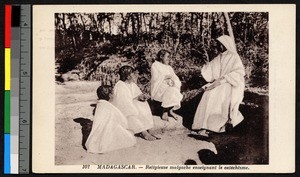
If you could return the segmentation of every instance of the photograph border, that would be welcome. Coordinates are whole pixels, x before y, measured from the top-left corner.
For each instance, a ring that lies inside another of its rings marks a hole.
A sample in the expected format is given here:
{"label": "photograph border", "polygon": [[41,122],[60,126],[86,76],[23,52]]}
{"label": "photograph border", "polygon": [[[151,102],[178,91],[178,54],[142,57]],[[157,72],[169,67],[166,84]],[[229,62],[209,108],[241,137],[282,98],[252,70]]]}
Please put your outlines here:
{"label": "photograph border", "polygon": [[[295,102],[294,88],[295,84],[295,71],[293,70],[295,65],[295,45],[295,24],[292,24],[295,20],[295,5],[269,5],[268,7],[260,5],[238,5],[239,7],[244,6],[248,8],[256,6],[261,11],[265,11],[269,8],[270,22],[270,40],[269,44],[270,48],[269,64],[270,72],[270,84],[269,88],[270,100],[269,102],[270,106],[278,104],[278,100],[281,100],[279,104],[289,105]],[[47,95],[51,98],[55,89],[52,85],[47,86],[48,90],[41,89],[43,82],[40,80],[54,81],[54,74],[50,74],[43,79],[40,78],[41,74],[40,68],[42,63],[34,58],[40,58],[40,54],[45,52],[54,54],[53,47],[49,42],[44,40],[38,41],[38,35],[43,36],[50,36],[54,34],[53,30],[45,29],[41,34],[41,28],[45,22],[41,20],[46,17],[42,14],[37,14],[37,11],[45,11],[46,6],[33,6],[33,66],[33,106],[33,133],[33,172],[71,172],[83,172],[77,168],[64,167],[66,171],[61,168],[49,169],[51,163],[44,164],[35,160],[42,159],[54,159],[40,155],[47,151],[53,152],[48,148],[42,149],[35,146],[38,144],[48,144],[55,140],[43,139],[37,135],[45,129],[49,122],[41,123],[41,120],[45,121],[45,118],[40,120],[37,118],[42,116],[50,109],[54,106],[46,103],[40,106],[35,105],[40,99],[43,100],[43,95]],[[275,113],[270,109],[269,119],[270,123],[270,132],[269,136],[270,142],[270,163],[267,168],[271,168],[272,170],[264,168],[261,164],[255,171],[255,173],[268,173],[270,172],[283,173],[293,172],[295,167],[293,162],[295,162],[295,143],[290,141],[295,139],[295,129],[293,129],[295,120],[295,109],[292,107],[285,111],[278,113],[276,109]],[[235,11],[236,5],[196,5],[198,6],[204,6],[204,9],[214,6],[221,6],[228,11]],[[282,154],[282,149],[274,149],[273,146],[285,144],[288,142],[291,147],[284,147],[289,154]],[[278,27],[274,28],[280,19],[287,23],[284,27],[289,26],[288,30]],[[273,127],[274,123],[273,117],[275,117],[275,125],[281,125],[281,131],[285,131],[285,135],[281,136],[276,127]],[[283,73],[280,77],[275,69],[280,66],[287,66],[288,70],[280,68]],[[283,126],[278,120],[283,116],[288,117],[287,122]],[[287,96],[277,92],[276,88],[282,88],[279,90],[289,91]],[[227,171],[230,173],[249,173],[249,171]],[[149,171],[146,173],[167,173],[167,171]],[[142,173],[139,171],[123,171],[120,173]],[[60,7],[64,7],[59,5],[59,9],[56,9],[55,12],[66,12]],[[273,48],[285,47],[284,50],[273,51]],[[114,169],[113,171],[101,171],[101,173],[117,173]],[[277,17],[275,11],[281,11],[282,16]],[[100,173],[96,170],[91,170],[86,173]],[[290,62],[283,62],[280,58],[287,58]],[[212,173],[224,173],[224,171],[212,171]],[[276,57],[276,63],[270,60]],[[42,70],[51,73],[54,71],[48,70]],[[291,164],[291,166],[283,166],[287,163]],[[131,8],[130,11],[135,11],[135,8]],[[53,113],[46,114],[51,117]],[[200,12],[206,12],[202,8]],[[47,62],[46,56],[43,62]],[[287,75],[291,79],[286,80]],[[189,173],[195,173],[195,171],[190,171]],[[75,10],[73,6],[70,10]],[[214,8],[214,12],[219,11]],[[136,5],[140,8],[142,5]],[[251,171],[254,165],[251,165]],[[204,173],[210,173],[208,170]],[[276,41],[273,40],[275,35]],[[273,154],[280,154],[283,156],[277,155]],[[51,8],[46,8],[48,11]],[[221,11],[225,9],[218,9]],[[294,12],[290,14],[291,10]],[[279,142],[279,140],[285,140]],[[106,5],[106,10],[108,10]],[[275,79],[274,74],[276,75]]]}

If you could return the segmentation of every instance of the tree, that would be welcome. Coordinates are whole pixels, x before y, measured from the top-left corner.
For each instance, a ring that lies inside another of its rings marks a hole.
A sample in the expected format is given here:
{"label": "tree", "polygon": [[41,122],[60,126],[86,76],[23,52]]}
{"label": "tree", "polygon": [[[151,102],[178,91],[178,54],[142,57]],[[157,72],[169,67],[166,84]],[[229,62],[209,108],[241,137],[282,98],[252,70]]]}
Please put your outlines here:
{"label": "tree", "polygon": [[233,40],[234,42],[235,40],[235,39],[231,24],[229,16],[227,12],[224,12],[224,14],[226,21],[227,27],[229,34],[229,35]]}
{"label": "tree", "polygon": [[[60,67],[59,72],[66,72],[76,68],[82,71],[85,79],[93,77],[101,62],[109,58],[125,58],[132,63],[151,64],[158,51],[163,48],[170,50],[172,54],[172,64],[178,74],[183,78],[188,79],[186,75],[197,75],[193,65],[201,65],[202,56],[201,51],[207,52],[210,59],[214,58],[216,38],[224,34],[228,34],[235,40],[238,53],[239,53],[245,66],[247,73],[247,82],[252,83],[258,76],[266,80],[268,75],[268,14],[260,12],[194,12],[190,13],[186,12],[142,13],[131,13],[59,13],[55,14],[55,34],[56,38],[55,43],[56,48],[55,51],[56,62]],[[138,52],[143,48],[144,53],[143,57],[138,57]],[[138,58],[144,60],[137,62]]]}

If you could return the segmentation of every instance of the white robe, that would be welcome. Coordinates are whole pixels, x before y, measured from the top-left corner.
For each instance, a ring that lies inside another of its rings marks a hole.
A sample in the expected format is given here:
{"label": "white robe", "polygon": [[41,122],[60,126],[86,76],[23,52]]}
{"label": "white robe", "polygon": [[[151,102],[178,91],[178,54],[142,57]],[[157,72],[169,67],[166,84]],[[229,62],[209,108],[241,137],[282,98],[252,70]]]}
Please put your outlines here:
{"label": "white robe", "polygon": [[231,118],[231,123],[235,126],[240,123],[243,119],[243,115],[239,112],[239,106],[242,101],[244,94],[244,89],[245,85],[244,80],[245,70],[244,72],[244,67],[239,56],[236,52],[236,50],[233,42],[229,36],[223,36],[218,39],[228,50],[219,55],[210,62],[203,67],[201,71],[202,75],[207,82],[211,82],[222,77],[224,78],[226,82],[215,88],[204,93],[196,111],[193,124],[191,129],[205,129],[210,130],[216,132],[224,132],[224,126],[228,120],[228,118]]}
{"label": "white robe", "polygon": [[[181,106],[181,101],[183,97],[183,96],[180,92],[181,82],[171,66],[156,61],[152,64],[151,69],[151,97],[152,99],[157,101],[162,102],[162,107],[166,108],[173,107],[174,110],[179,109]],[[172,87],[167,84],[168,80],[165,79],[165,76],[171,76],[171,80],[174,82],[174,86]]]}
{"label": "white robe", "polygon": [[125,116],[114,106],[106,100],[98,100],[97,106],[94,118],[93,123],[92,129],[88,138],[86,142],[87,151],[91,153],[104,153],[115,150],[123,148],[131,147],[136,143],[136,139],[132,133],[128,129],[127,131],[128,125],[127,120]]}
{"label": "white robe", "polygon": [[136,99],[135,98],[141,94],[143,94],[142,93],[138,86],[134,83],[126,83],[122,81],[118,81],[115,86],[114,88],[113,95],[113,99],[112,103],[125,115],[128,121],[128,125],[129,129],[133,131],[135,133],[139,133],[147,130],[153,128],[154,125],[153,118],[150,107],[147,101],[143,102]]}

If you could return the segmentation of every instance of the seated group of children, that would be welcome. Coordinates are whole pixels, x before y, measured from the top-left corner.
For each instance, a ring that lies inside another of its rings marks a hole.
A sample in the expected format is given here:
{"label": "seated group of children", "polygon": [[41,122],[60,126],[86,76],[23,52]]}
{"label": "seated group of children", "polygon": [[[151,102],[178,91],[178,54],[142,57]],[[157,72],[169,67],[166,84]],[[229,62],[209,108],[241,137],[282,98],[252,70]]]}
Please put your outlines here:
{"label": "seated group of children", "polygon": [[[159,139],[150,130],[153,126],[153,117],[149,106],[146,101],[149,97],[141,92],[135,82],[136,78],[136,74],[131,66],[124,66],[119,69],[120,79],[116,84],[113,90],[107,86],[102,86],[98,88],[97,92],[99,99],[91,133],[86,143],[86,146],[89,152],[100,153],[122,148],[133,146],[136,142],[134,135],[138,135],[143,138],[151,141]],[[193,122],[192,129],[197,130],[196,134],[208,137],[209,131],[218,132],[223,132],[231,129],[240,123],[244,118],[239,110],[239,106],[243,99],[245,84],[245,69],[236,49],[234,39],[226,35],[217,38],[218,42],[216,48],[219,54],[211,61],[206,63],[201,70],[201,75],[209,84],[202,87],[205,91],[197,108]],[[169,53],[166,49],[158,52],[156,60],[151,67],[151,99],[160,102],[164,110],[162,116],[162,120],[167,120],[171,117],[178,119],[179,115],[175,114],[174,110],[181,108],[181,101],[183,97],[180,91],[181,83],[170,64]]]}
{"label": "seated group of children", "polygon": [[[133,146],[136,142],[135,136],[151,141],[161,139],[151,132],[154,125],[152,113],[149,105],[147,101],[150,97],[149,95],[143,94],[135,82],[137,78],[137,74],[132,66],[122,66],[119,70],[120,80],[115,85],[113,89],[111,86],[103,85],[97,89],[97,95],[99,99],[97,105],[91,132],[85,144],[88,152],[95,153],[105,153],[110,151]],[[163,120],[168,120],[170,116],[176,119],[179,117],[172,111],[180,108],[180,102],[182,98],[180,91],[181,82],[169,65],[168,57],[169,53],[165,50],[161,50],[158,54],[157,61],[152,64],[151,71],[151,99],[162,102],[162,106],[164,110],[162,117]]]}

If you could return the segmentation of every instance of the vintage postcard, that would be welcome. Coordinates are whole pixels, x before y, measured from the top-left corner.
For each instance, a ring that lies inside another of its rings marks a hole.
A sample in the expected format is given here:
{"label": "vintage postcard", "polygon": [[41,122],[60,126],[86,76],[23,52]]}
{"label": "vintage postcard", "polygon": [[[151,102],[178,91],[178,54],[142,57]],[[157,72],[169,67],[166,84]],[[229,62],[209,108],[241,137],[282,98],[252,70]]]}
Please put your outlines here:
{"label": "vintage postcard", "polygon": [[34,173],[291,173],[295,171],[295,53],[296,26],[295,5],[267,5],[185,5],[33,5],[33,110],[32,165]]}

